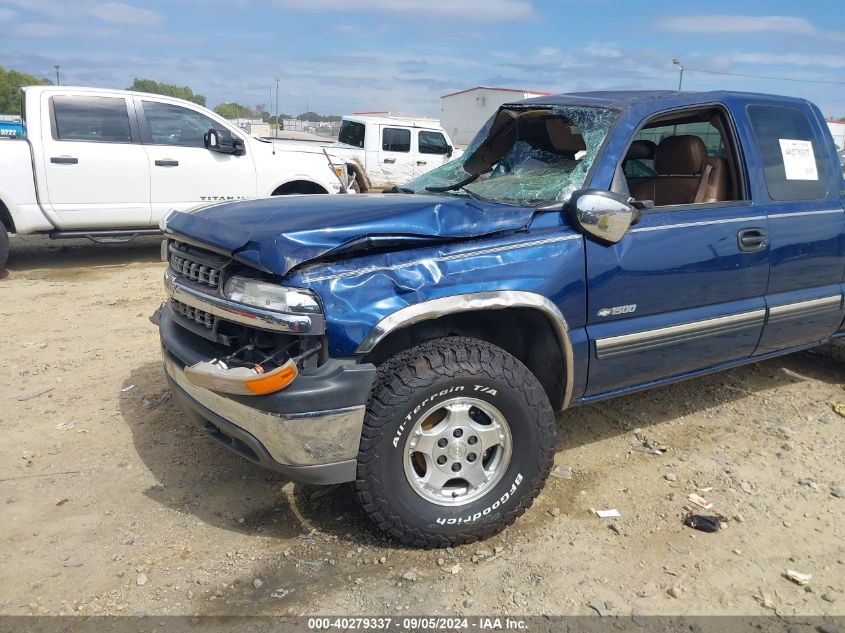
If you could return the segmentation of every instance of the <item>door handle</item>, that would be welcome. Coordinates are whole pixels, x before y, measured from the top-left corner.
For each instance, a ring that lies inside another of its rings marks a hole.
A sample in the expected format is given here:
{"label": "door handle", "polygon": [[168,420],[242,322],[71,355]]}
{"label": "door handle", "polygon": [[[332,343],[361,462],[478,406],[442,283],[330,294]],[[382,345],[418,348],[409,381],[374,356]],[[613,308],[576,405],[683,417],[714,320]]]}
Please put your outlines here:
{"label": "door handle", "polygon": [[156,159],[154,162],[156,166],[169,167],[174,167],[179,165],[178,160],[170,159]]}
{"label": "door handle", "polygon": [[382,161],[385,163],[395,163],[397,159],[393,158],[386,158]]}
{"label": "door handle", "polygon": [[762,229],[756,228],[741,229],[738,233],[738,245],[741,252],[757,252],[765,249],[768,244],[768,240],[766,232]]}
{"label": "door handle", "polygon": [[56,164],[78,164],[78,158],[69,156],[59,156],[57,157],[51,157],[49,162]]}
{"label": "door handle", "polygon": [[416,163],[419,166],[425,165],[428,163],[425,161],[418,160]]}

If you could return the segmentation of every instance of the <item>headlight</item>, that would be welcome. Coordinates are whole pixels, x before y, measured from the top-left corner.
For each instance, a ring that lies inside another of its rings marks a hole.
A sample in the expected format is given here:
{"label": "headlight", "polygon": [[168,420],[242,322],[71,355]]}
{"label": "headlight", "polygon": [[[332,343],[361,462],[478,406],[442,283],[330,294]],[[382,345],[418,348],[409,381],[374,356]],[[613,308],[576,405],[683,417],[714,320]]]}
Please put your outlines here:
{"label": "headlight", "polygon": [[316,295],[310,291],[303,289],[285,287],[262,281],[243,277],[233,276],[225,284],[224,293],[227,298],[233,301],[263,309],[287,313],[304,314],[320,313],[321,311]]}

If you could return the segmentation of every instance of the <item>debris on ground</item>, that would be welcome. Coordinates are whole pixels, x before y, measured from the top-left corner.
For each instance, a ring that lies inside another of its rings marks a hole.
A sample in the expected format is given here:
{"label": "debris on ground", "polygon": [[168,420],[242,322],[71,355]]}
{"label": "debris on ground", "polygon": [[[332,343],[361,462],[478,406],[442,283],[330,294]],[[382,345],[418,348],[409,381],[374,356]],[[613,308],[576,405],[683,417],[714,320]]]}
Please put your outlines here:
{"label": "debris on ground", "polygon": [[845,498],[845,488],[838,485],[833,485],[830,489],[831,495],[837,498]]}
{"label": "debris on ground", "polygon": [[616,518],[621,517],[620,513],[615,509],[608,509],[604,510],[595,510],[596,515],[600,518]]}
{"label": "debris on ground", "polygon": [[120,391],[121,393],[125,393],[135,388],[137,386],[134,384],[130,384],[121,388]]}
{"label": "debris on ground", "polygon": [[555,517],[559,517],[561,513],[561,511],[559,507],[553,507],[548,511],[551,516]]}
{"label": "debris on ground", "polygon": [[636,429],[632,432],[640,444],[632,445],[632,450],[649,454],[658,455],[665,453],[668,449],[668,447],[661,443],[649,438],[643,433],[641,429]]}
{"label": "debris on ground", "polygon": [[706,510],[710,510],[714,507],[713,503],[695,493],[688,494],[688,500],[692,503]]}
{"label": "debris on ground", "polygon": [[562,479],[573,479],[573,472],[571,467],[558,466],[551,472],[551,476]]}
{"label": "debris on ground", "polygon": [[791,580],[800,586],[804,586],[808,585],[813,575],[789,569],[787,569],[784,574],[785,577]]}
{"label": "debris on ground", "polygon": [[838,414],[843,417],[845,417],[845,402],[839,401],[833,401],[830,403],[834,412]]}
{"label": "debris on ground", "polygon": [[604,617],[610,615],[610,611],[613,607],[613,603],[604,602],[597,600],[591,600],[586,604],[597,612],[599,616]]}
{"label": "debris on ground", "polygon": [[34,399],[51,392],[55,389],[53,388],[47,388],[31,394],[17,397],[17,400],[22,402],[27,401]]}
{"label": "debris on ground", "polygon": [[150,399],[144,398],[144,407],[148,409],[157,409],[171,400],[172,396],[170,392],[171,391],[167,391],[157,397]]}
{"label": "debris on ground", "polygon": [[709,516],[692,514],[688,514],[683,521],[684,525],[703,532],[712,533],[719,531],[726,518],[719,515],[713,516]]}

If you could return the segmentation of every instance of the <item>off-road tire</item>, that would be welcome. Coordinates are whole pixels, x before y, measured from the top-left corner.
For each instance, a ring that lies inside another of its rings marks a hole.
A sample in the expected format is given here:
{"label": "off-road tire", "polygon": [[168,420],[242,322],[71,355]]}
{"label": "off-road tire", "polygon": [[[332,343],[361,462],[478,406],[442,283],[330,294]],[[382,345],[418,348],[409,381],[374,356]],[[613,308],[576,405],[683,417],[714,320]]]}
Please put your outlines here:
{"label": "off-road tire", "polygon": [[9,242],[9,237],[5,227],[0,223],[0,274],[4,271],[8,259],[10,247]]}
{"label": "off-road tire", "polygon": [[[498,347],[480,340],[462,337],[448,337],[427,342],[397,354],[379,366],[376,382],[367,407],[357,461],[356,494],[365,511],[377,526],[404,544],[429,548],[459,545],[490,537],[514,522],[531,504],[542,488],[552,466],[556,439],[554,414],[546,394],[536,377],[517,359]],[[430,402],[444,391],[462,386],[466,396],[489,403],[504,412],[512,437],[512,453],[504,475],[486,494],[462,506],[443,506],[424,499],[412,487],[404,472],[405,442],[413,422],[413,412],[421,403]]]}

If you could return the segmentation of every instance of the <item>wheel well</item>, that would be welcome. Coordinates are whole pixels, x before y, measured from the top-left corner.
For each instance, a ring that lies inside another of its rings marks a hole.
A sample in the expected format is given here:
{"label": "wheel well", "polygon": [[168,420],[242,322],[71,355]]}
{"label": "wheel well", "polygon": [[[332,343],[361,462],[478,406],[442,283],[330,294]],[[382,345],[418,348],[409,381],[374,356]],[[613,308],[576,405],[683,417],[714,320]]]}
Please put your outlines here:
{"label": "wheel well", "polygon": [[328,193],[327,190],[318,184],[307,180],[296,180],[284,184],[278,187],[273,191],[272,195],[305,194],[324,194]]}
{"label": "wheel well", "polygon": [[1,199],[0,202],[0,223],[6,228],[7,232],[11,233],[15,232],[14,224],[12,220],[11,215],[8,209]]}
{"label": "wheel well", "polygon": [[550,323],[544,314],[531,308],[510,308],[504,310],[468,312],[462,312],[420,322],[390,333],[370,352],[363,358],[364,362],[379,364],[401,351],[430,340],[450,336],[465,336],[484,340],[503,349],[521,361],[537,378],[548,396],[553,408],[558,409],[564,401],[566,372],[565,361],[561,346]]}

